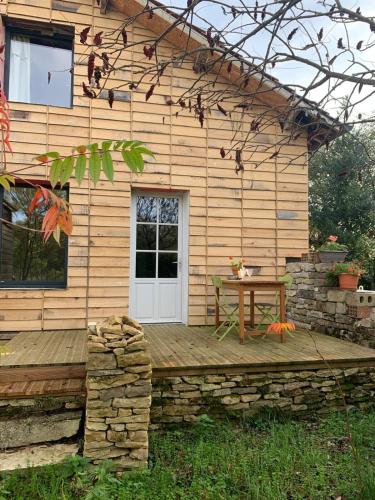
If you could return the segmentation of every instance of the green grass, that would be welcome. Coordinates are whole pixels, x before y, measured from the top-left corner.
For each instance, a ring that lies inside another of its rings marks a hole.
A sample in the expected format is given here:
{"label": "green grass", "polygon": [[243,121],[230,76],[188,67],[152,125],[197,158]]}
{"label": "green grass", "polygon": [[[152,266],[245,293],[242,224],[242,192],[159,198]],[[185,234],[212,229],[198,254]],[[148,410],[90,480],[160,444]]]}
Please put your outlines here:
{"label": "green grass", "polygon": [[347,435],[344,414],[335,414],[318,421],[281,421],[270,417],[244,421],[240,423],[214,423],[208,418],[203,418],[197,425],[161,434],[153,434],[151,438],[150,466],[147,471],[128,474],[118,480],[110,471],[110,464],[95,468],[89,467],[86,461],[80,457],[75,457],[62,465],[52,466],[5,474],[0,481],[0,499],[47,499],[120,499],[128,500],[211,499],[289,500],[302,499],[352,499],[375,500],[375,410],[365,413],[355,412],[350,414],[353,441],[359,454],[360,471],[356,465]]}

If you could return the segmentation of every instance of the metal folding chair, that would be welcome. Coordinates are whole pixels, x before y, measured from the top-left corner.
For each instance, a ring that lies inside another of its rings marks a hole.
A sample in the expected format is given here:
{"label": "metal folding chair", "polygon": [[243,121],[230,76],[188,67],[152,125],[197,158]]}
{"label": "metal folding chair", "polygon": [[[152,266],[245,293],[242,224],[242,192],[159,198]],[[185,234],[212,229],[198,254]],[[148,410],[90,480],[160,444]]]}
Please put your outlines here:
{"label": "metal folding chair", "polygon": [[[279,296],[277,293],[275,299],[275,304],[269,303],[256,303],[255,305],[257,309],[261,314],[260,322],[256,325],[256,330],[260,330],[269,326],[269,324],[280,321],[279,312],[273,314],[273,308],[278,306]],[[284,283],[286,290],[290,289],[294,281],[292,276],[288,272],[286,274],[277,278],[278,281]],[[288,297],[286,297],[286,302],[287,304]]]}
{"label": "metal folding chair", "polygon": [[[223,340],[228,333],[235,328],[239,329],[239,320],[237,312],[238,312],[239,306],[238,304],[234,305],[229,303],[224,291],[221,278],[218,276],[214,276],[211,278],[213,286],[220,289],[220,298],[218,299],[215,292],[215,299],[218,305],[220,311],[225,315],[225,319],[215,330],[212,334],[212,336],[215,336],[219,341]],[[224,330],[223,333],[220,331]]]}

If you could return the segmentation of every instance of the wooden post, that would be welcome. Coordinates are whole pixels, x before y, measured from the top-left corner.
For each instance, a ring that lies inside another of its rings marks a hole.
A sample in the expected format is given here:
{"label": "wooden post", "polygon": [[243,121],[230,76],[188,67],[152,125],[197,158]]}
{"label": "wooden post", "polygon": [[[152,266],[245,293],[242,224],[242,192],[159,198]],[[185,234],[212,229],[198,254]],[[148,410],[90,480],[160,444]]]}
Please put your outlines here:
{"label": "wooden post", "polygon": [[250,326],[253,330],[255,327],[255,293],[254,291],[250,291]]}
{"label": "wooden post", "polygon": [[216,297],[215,304],[215,320],[216,328],[219,328],[220,322],[219,302],[220,298],[220,289],[217,287],[215,287],[215,299]]}
{"label": "wooden post", "polygon": [[240,343],[243,344],[244,342],[245,333],[244,316],[244,290],[242,286],[239,286],[239,313],[240,333]]}

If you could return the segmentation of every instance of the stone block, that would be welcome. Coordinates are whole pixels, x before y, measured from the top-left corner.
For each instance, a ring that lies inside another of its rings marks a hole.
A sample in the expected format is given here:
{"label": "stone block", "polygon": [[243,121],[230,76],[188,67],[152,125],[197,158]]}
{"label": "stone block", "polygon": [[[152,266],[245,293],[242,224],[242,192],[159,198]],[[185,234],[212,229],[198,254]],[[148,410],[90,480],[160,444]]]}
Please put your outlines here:
{"label": "stone block", "polygon": [[68,438],[76,435],[79,428],[82,416],[82,411],[69,411],[60,413],[47,415],[36,414],[32,414],[26,417],[12,419],[0,420],[0,449],[27,446],[37,443],[50,442],[57,441],[63,438]]}
{"label": "stone block", "polygon": [[131,367],[135,366],[137,367],[140,365],[146,365],[151,362],[150,361],[150,355],[144,352],[140,351],[138,352],[121,355],[117,357],[117,362],[119,367]]}
{"label": "stone block", "polygon": [[347,292],[343,290],[337,289],[329,289],[327,292],[327,297],[328,301],[335,302],[345,302]]}
{"label": "stone block", "polygon": [[87,366],[86,364],[88,370],[103,369],[107,369],[116,368],[117,366],[115,355],[110,352],[108,353],[91,353],[88,357]]}
{"label": "stone block", "polygon": [[240,396],[234,395],[227,395],[229,396],[224,396],[221,400],[221,402],[225,405],[232,405],[240,402]]}
{"label": "stone block", "polygon": [[114,408],[149,408],[151,404],[151,396],[145,396],[145,397],[123,398],[114,398],[113,403],[112,403]]}

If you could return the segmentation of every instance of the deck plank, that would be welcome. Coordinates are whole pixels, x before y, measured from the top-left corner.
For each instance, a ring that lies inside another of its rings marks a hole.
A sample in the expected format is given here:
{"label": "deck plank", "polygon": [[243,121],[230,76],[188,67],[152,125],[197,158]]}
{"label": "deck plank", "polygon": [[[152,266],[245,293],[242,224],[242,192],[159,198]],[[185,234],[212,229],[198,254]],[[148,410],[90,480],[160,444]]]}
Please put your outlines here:
{"label": "deck plank", "polygon": [[146,337],[150,342],[152,363],[155,377],[170,372],[177,372],[199,373],[212,369],[218,370],[225,368],[247,368],[251,371],[259,371],[289,369],[327,368],[327,362],[331,367],[346,366],[375,366],[375,350],[315,332],[296,332],[294,337],[288,337],[287,342],[281,343],[276,335],[247,339],[246,345],[240,345],[236,334],[230,335],[220,342],[210,336],[211,327],[188,327],[183,325],[169,324],[161,325],[144,325]]}
{"label": "deck plank", "polygon": [[87,355],[86,352],[87,347],[86,334],[85,330],[68,330],[64,331],[24,332],[20,333],[6,344],[7,354],[0,356],[0,367],[46,366],[71,365],[85,363]]}

